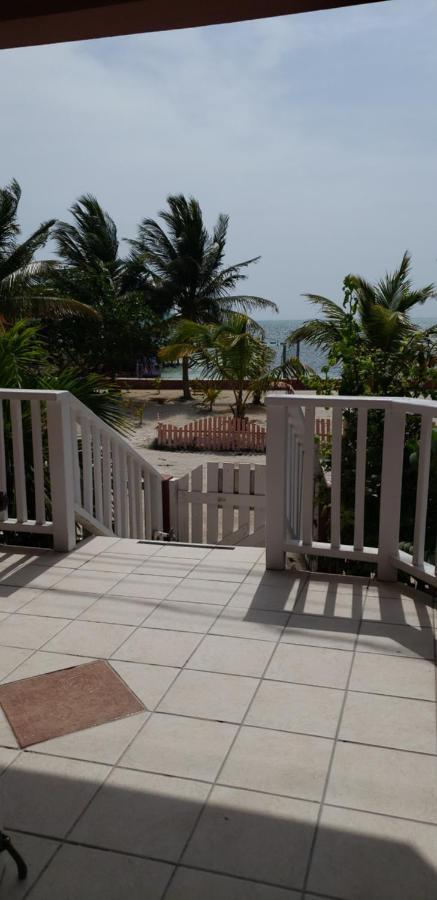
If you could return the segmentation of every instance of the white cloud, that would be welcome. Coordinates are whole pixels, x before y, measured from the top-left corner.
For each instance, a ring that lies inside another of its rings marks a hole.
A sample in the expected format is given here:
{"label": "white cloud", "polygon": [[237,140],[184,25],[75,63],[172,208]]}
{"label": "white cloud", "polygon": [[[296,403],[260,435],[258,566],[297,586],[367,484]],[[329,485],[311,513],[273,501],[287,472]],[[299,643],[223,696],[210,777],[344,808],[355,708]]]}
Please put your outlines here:
{"label": "white cloud", "polygon": [[400,1],[221,27],[9,51],[0,54],[0,90],[2,182],[15,175],[23,186],[23,222],[27,230],[49,216],[64,217],[71,202],[83,191],[93,191],[118,222],[120,236],[132,236],[137,222],[161,208],[168,193],[181,191],[198,196],[210,224],[221,210],[231,214],[229,257],[233,261],[261,253],[263,258],[249,279],[248,289],[277,299],[286,318],[306,312],[300,293],[308,289],[335,294],[346,271],[357,270],[373,278],[396,264],[407,245],[415,254],[417,281],[437,280],[437,240],[434,236],[437,132],[434,91],[437,69],[432,32],[437,22],[436,0]]}

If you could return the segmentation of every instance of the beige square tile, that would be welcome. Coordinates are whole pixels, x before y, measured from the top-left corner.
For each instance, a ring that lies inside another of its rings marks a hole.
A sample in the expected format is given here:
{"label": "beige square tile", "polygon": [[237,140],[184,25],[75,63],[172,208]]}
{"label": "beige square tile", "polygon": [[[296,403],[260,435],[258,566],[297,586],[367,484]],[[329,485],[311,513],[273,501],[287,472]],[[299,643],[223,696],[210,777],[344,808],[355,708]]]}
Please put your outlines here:
{"label": "beige square tile", "polygon": [[188,663],[188,668],[228,674],[252,676],[261,676],[271,656],[273,648],[271,642],[265,641],[249,640],[233,637],[224,637],[217,635],[206,635]]}
{"label": "beige square tile", "polygon": [[334,649],[353,650],[356,640],[359,622],[342,618],[335,618],[292,613],[289,622],[282,638],[283,642],[325,647]]}
{"label": "beige square tile", "polygon": [[336,733],[344,692],[328,688],[271,681],[264,681],[261,685],[246,717],[245,724],[328,737],[334,737]]}
{"label": "beige square tile", "polygon": [[55,757],[29,752],[20,754],[4,774],[2,782],[4,803],[3,810],[3,822],[6,829],[16,829],[56,837],[64,836],[107,776],[110,768],[99,764]]}
{"label": "beige square tile", "polygon": [[139,628],[134,634],[123,643],[113,655],[114,658],[123,660],[170,666],[182,667],[202,639],[202,634],[189,633],[161,629],[145,628]]}
{"label": "beige square tile", "polygon": [[157,705],[179,672],[178,668],[156,665],[150,665],[121,661],[111,659],[111,665],[113,668],[143,703],[148,710],[153,710]]}
{"label": "beige square tile", "polygon": [[39,589],[22,588],[6,585],[0,585],[0,613],[8,613],[17,611],[27,604],[31,600],[39,595]]}
{"label": "beige square tile", "polygon": [[351,690],[363,691],[421,699],[431,701],[435,699],[435,667],[432,661],[411,658],[379,655],[376,665],[373,654],[357,653],[353,663],[350,685]]}
{"label": "beige square tile", "polygon": [[244,726],[241,730],[230,753],[219,778],[221,784],[316,801],[321,798],[332,749],[332,741],[323,738]]}
{"label": "beige square tile", "polygon": [[209,784],[124,769],[115,769],[76,825],[71,834],[72,840],[122,852],[174,861],[180,856],[209,790]]}
{"label": "beige square tile", "polygon": [[434,659],[434,646],[432,630],[428,628],[423,629],[410,626],[363,622],[358,641],[357,650],[362,652],[397,655],[408,657],[414,657],[428,659]]}
{"label": "beige square tile", "polygon": [[99,553],[103,557],[107,555],[116,556],[128,556],[145,558],[156,554],[160,546],[157,542],[146,543],[136,539],[130,539],[125,538],[121,539],[117,539],[114,544],[105,548]]}
{"label": "beige square tile", "polygon": [[247,563],[249,570],[257,563],[261,561],[265,556],[265,552],[264,548],[238,545],[231,549],[227,549],[218,547],[210,550],[205,560],[207,564],[223,566],[229,563],[234,566],[241,563]]}
{"label": "beige square tile", "polygon": [[66,553],[51,551],[38,553],[32,560],[32,565],[39,565],[44,568],[53,568],[74,569],[82,567],[87,562],[94,557],[89,553],[85,553],[80,550],[80,544],[77,549]]}
{"label": "beige square tile", "polygon": [[427,701],[417,700],[363,693],[349,693],[347,698],[339,735],[340,739],[432,754],[437,752],[436,713],[435,703]]}
{"label": "beige square tile", "polygon": [[81,571],[89,573],[101,572],[109,574],[118,574],[122,575],[131,573],[137,569],[140,563],[140,559],[136,557],[130,557],[120,554],[116,555],[108,553],[91,558],[82,565]]}
{"label": "beige square tile", "polygon": [[298,578],[294,578],[288,577],[280,584],[258,584],[246,580],[239,586],[230,603],[230,607],[238,607],[244,609],[258,609],[270,611],[290,611],[294,609],[297,597],[302,586],[302,581]]}
{"label": "beige square tile", "polygon": [[211,581],[228,582],[238,584],[242,582],[249,573],[252,564],[241,560],[229,559],[212,561],[208,557],[200,561],[189,577],[193,579],[205,579]]}
{"label": "beige square tile", "polygon": [[33,745],[32,752],[41,753],[114,765],[134,738],[148,717],[148,712],[141,713],[62,736]]}
{"label": "beige square tile", "polygon": [[107,593],[113,596],[122,596],[130,598],[157,599],[165,599],[170,593],[179,583],[181,579],[162,575],[150,575],[134,573],[134,574],[124,576],[115,587],[108,589]]}
{"label": "beige square tile", "polygon": [[9,748],[18,749],[18,743],[11,727],[8,720],[1,707],[0,708],[0,746],[4,748]]}
{"label": "beige square tile", "polygon": [[59,632],[63,627],[69,623],[69,619],[43,617],[15,614],[11,614],[8,618],[0,622],[0,644],[31,649],[37,649],[44,645],[47,641]]}
{"label": "beige square tile", "polygon": [[62,591],[66,591],[90,594],[98,596],[110,591],[114,587],[123,576],[119,573],[108,573],[93,571],[82,568],[70,573],[59,582],[58,589]]}
{"label": "beige square tile", "polygon": [[311,866],[308,887],[313,890],[325,892],[343,900],[418,900],[435,900],[437,869],[437,827],[382,816],[324,806]]}
{"label": "beige square tile", "polygon": [[2,867],[5,866],[1,882],[2,895],[9,900],[21,900],[29,891],[59,847],[59,842],[35,836],[22,834],[10,831],[9,835],[14,846],[24,859],[28,868],[27,878],[21,882],[17,878],[17,870],[15,864],[11,858],[5,854],[2,855]]}
{"label": "beige square tile", "polygon": [[222,610],[222,606],[198,603],[178,602],[167,600],[161,604],[159,608],[153,612],[147,620],[147,627],[165,629],[184,631],[203,634],[208,631],[218,615]]}
{"label": "beige square tile", "polygon": [[228,603],[235,589],[235,585],[225,581],[209,581],[202,579],[195,580],[191,573],[190,577],[185,580],[171,592],[168,599],[172,601],[185,602],[196,602],[204,604],[215,604],[223,606]]}
{"label": "beige square tile", "polygon": [[[16,748],[6,748],[0,747],[0,773],[4,772],[12,763],[18,756],[19,752]],[[2,806],[3,804],[3,793],[2,795]],[[2,827],[5,827],[3,822]],[[3,781],[2,784],[3,787]]]}
{"label": "beige square tile", "polygon": [[78,621],[69,624],[64,631],[46,645],[45,649],[53,652],[101,657],[108,657],[132,634],[134,629],[130,626]]}
{"label": "beige square tile", "polygon": [[179,676],[159,706],[159,711],[230,722],[241,722],[256,689],[258,683],[256,679],[237,676],[195,671],[185,669]]}
{"label": "beige square tile", "polygon": [[44,651],[35,651],[27,658],[4,679],[5,684],[10,682],[75,666],[84,664],[92,661],[92,657],[87,657],[53,653]]}
{"label": "beige square tile", "polygon": [[300,893],[259,883],[217,874],[179,867],[167,893],[166,900],[203,900],[210,900],[301,900]]}
{"label": "beige square tile", "polygon": [[31,650],[6,646],[0,646],[0,679],[3,680],[26,660],[30,656],[32,652]]}
{"label": "beige square tile", "polygon": [[187,559],[196,561],[202,559],[208,555],[210,551],[209,548],[187,544],[183,545],[176,542],[161,544],[157,543],[156,558],[163,559],[167,558],[172,559]]}
{"label": "beige square tile", "polygon": [[345,688],[350,670],[353,655],[351,651],[330,649],[282,642],[276,648],[265,676],[269,679],[338,688]]}
{"label": "beige square tile", "polygon": [[405,818],[417,819],[426,822],[437,824],[437,757],[391,749],[385,749],[357,744],[338,743],[336,748],[328,785],[326,802],[331,804]]}
{"label": "beige square tile", "polygon": [[226,636],[249,638],[276,642],[280,636],[289,617],[289,613],[271,612],[227,607],[218,618],[211,629],[211,634],[220,634]]}
{"label": "beige square tile", "polygon": [[49,588],[60,582],[70,570],[59,567],[45,569],[41,565],[37,566],[32,564],[25,564],[10,571],[3,571],[0,575],[0,585],[7,585],[43,589]]}
{"label": "beige square tile", "polygon": [[96,555],[105,552],[113,552],[117,544],[117,553],[119,548],[119,547],[126,542],[117,537],[96,536],[92,536],[81,542],[78,548],[81,552]]}
{"label": "beige square tile", "polygon": [[24,615],[47,616],[74,619],[91,605],[95,600],[95,596],[91,595],[60,591],[56,589],[40,591],[37,596],[32,599],[25,606],[20,609],[20,613]]}
{"label": "beige square tile", "polygon": [[211,781],[215,778],[236,733],[237,726],[219,722],[208,721],[173,715],[164,715],[159,713],[152,716],[134,740],[120,761],[119,765],[169,775]]}
{"label": "beige square tile", "polygon": [[[301,887],[303,883],[319,805],[298,800],[217,786],[214,788],[182,860],[188,865],[266,882],[280,886]],[[249,900],[257,894],[247,894]],[[269,897],[276,898],[273,892]]]}
{"label": "beige square tile", "polygon": [[196,563],[196,560],[167,558],[160,558],[156,554],[142,560],[136,574],[160,576],[163,575],[178,578],[183,578],[189,575]]}
{"label": "beige square tile", "polygon": [[86,609],[79,618],[83,620],[97,622],[105,622],[111,624],[140,625],[157,606],[159,601],[153,600],[136,599],[119,596],[115,597],[111,596],[103,596],[96,601],[93,597],[93,604]]}
{"label": "beige square tile", "polygon": [[416,628],[433,627],[433,605],[431,600],[425,596],[425,600],[421,599],[419,592],[414,599],[405,592],[401,591],[391,594],[386,594],[381,590],[370,589],[367,593],[363,619],[390,624],[410,625]]}
{"label": "beige square tile", "polygon": [[62,897],[71,900],[82,900],[86,897],[93,900],[118,900],[124,896],[131,900],[161,900],[172,871],[171,865],[149,860],[145,860],[130,856],[101,851],[90,848],[71,845],[64,845],[48,868],[32,893],[32,900],[48,900]]}

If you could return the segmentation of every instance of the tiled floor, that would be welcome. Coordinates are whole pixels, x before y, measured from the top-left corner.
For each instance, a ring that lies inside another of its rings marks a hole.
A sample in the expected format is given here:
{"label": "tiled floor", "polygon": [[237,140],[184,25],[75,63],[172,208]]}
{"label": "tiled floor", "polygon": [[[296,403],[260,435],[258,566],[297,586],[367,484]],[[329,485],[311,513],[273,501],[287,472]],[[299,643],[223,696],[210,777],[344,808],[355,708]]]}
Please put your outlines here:
{"label": "tiled floor", "polygon": [[29,878],[19,886],[10,862],[0,884],[0,897],[40,900],[313,900],[435,900],[437,893],[437,755],[434,609],[427,598],[402,588],[373,582],[266,572],[259,549],[216,550],[94,537],[71,554],[0,552],[0,681],[10,681],[99,658],[109,658],[113,667],[145,704],[146,712],[19,751],[6,719],[0,717],[0,819],[29,863]]}

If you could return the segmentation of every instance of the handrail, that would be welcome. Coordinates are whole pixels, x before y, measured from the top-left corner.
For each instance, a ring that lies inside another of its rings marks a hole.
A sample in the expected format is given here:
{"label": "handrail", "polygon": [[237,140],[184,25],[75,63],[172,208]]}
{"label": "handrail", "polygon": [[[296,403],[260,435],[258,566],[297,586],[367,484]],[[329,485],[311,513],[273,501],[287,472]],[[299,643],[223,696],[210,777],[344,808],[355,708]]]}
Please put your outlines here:
{"label": "handrail", "polygon": [[115,534],[121,537],[151,538],[154,532],[162,530],[162,498],[160,473],[131,446],[129,442],[68,391],[52,391],[0,389],[0,529],[4,531],[21,531],[52,534],[55,549],[71,550],[76,542],[76,521],[90,531],[102,534]]}
{"label": "handrail", "polygon": [[[436,565],[425,561],[425,542],[428,520],[428,500],[433,426],[437,416],[437,402],[426,398],[331,396],[308,394],[296,395],[274,392],[266,397],[268,430],[267,453],[267,480],[266,543],[268,568],[283,568],[287,551],[312,556],[328,556],[377,562],[379,579],[395,580],[398,570],[408,571],[412,576],[437,586]],[[315,487],[314,464],[315,459],[314,416],[316,407],[331,408],[332,415],[330,493],[330,540],[319,541],[315,526]],[[383,414],[382,463],[379,504],[379,535],[376,546],[365,546],[366,469],[368,414],[376,409]],[[406,416],[418,416],[421,420],[416,497],[414,516],[414,533],[407,538],[414,548],[411,554],[400,549],[401,538],[400,534]],[[356,433],[354,453],[355,479],[354,496],[348,498],[348,505],[354,509],[353,543],[342,541],[342,519],[343,411],[357,410]],[[297,442],[295,436],[297,410],[301,415],[303,423]]]}

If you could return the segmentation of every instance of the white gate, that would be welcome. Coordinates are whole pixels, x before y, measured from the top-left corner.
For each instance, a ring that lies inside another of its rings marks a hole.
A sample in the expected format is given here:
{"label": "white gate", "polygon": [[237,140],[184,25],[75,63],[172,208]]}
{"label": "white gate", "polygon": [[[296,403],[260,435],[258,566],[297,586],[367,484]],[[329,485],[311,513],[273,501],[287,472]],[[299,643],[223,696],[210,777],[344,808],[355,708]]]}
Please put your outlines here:
{"label": "white gate", "polygon": [[170,524],[176,535],[176,540],[184,542],[234,545],[265,546],[265,466],[261,465],[207,462],[196,467],[191,473],[170,482]]}

